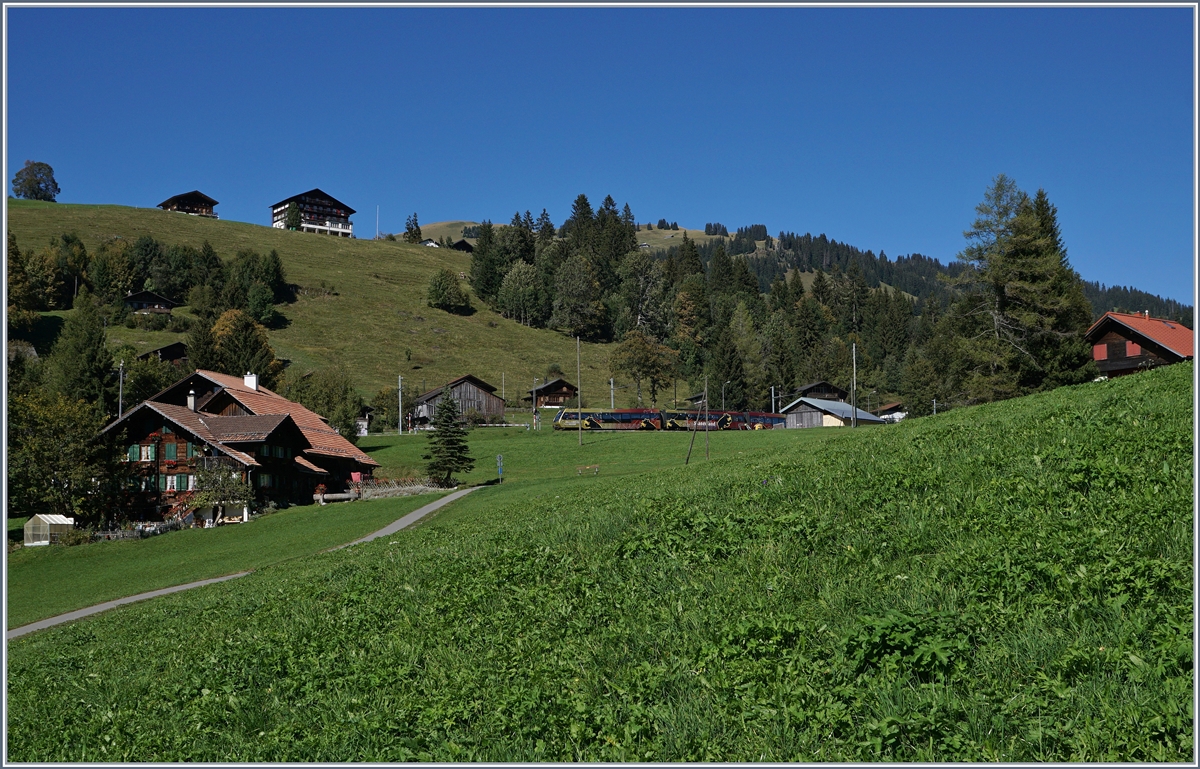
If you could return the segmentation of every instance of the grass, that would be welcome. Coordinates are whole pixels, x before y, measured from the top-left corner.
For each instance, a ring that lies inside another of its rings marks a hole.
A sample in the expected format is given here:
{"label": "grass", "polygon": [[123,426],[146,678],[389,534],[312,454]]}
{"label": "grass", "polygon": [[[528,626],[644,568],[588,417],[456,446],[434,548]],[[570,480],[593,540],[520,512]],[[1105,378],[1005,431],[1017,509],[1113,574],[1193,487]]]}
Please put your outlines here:
{"label": "grass", "polygon": [[[164,243],[200,246],[207,239],[225,260],[243,248],[278,251],[289,281],[305,287],[333,286],[334,296],[306,296],[280,308],[289,325],[269,333],[276,354],[303,370],[336,363],[346,365],[359,391],[368,399],[381,388],[395,386],[398,374],[404,376],[406,396],[413,396],[469,372],[500,388],[503,377],[506,397],[517,400],[553,362],[574,374],[575,340],[550,330],[525,328],[488,310],[474,297],[475,313],[469,316],[456,316],[425,306],[424,292],[430,276],[444,266],[456,272],[468,272],[471,256],[460,252],[385,241],[334,238],[274,229],[268,226],[188,216],[172,212],[107,205],[80,205],[8,200],[9,226],[22,250],[39,248],[61,233],[76,233],[91,253],[105,238],[116,235],[130,239],[149,234]],[[583,399],[608,392],[608,345],[582,344]],[[132,331],[113,328],[109,342],[127,339],[148,349],[186,338],[183,334]]]}
{"label": "grass", "polygon": [[8,554],[6,588],[8,628],[125,596],[250,569],[255,569],[312,554],[366,535],[439,497],[438,493],[326,506],[300,506],[256,519],[252,523],[209,530],[191,529],[141,540],[125,540],[66,547],[23,548]]}
{"label": "grass", "polygon": [[[1193,666],[1192,367],[1184,365],[869,430],[833,431],[811,444],[771,444],[690,466],[645,473],[555,480],[553,468],[529,468],[529,484],[481,490],[467,498],[475,507],[358,548],[283,563],[237,581],[159,599],[16,640],[8,645],[8,759],[16,761],[668,761],[1191,761],[1194,755]],[[611,445],[629,449],[637,436],[620,436]]]}

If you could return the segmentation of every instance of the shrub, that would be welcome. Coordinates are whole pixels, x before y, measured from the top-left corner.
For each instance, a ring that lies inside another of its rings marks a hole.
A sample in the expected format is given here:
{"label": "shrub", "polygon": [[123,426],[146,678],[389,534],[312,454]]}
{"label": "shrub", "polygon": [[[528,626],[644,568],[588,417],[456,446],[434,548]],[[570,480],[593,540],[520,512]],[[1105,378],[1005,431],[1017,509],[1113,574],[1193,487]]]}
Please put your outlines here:
{"label": "shrub", "polygon": [[456,276],[449,269],[443,268],[433,275],[430,281],[427,291],[427,302],[430,307],[457,314],[466,314],[471,308],[469,297],[460,285]]}

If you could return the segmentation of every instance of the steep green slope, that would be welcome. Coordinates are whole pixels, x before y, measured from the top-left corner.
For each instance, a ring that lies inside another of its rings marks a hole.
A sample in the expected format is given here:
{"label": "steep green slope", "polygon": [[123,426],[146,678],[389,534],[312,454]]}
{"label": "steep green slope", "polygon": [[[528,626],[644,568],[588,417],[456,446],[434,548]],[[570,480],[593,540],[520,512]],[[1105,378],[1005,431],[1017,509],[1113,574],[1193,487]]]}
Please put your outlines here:
{"label": "steep green slope", "polygon": [[[574,382],[575,341],[553,331],[526,328],[490,312],[475,298],[476,313],[464,318],[426,307],[425,290],[431,274],[443,266],[462,273],[469,269],[470,255],[450,250],[407,245],[397,242],[332,238],[237,222],[211,220],[155,209],[46,203],[8,200],[9,226],[22,250],[39,248],[58,235],[74,232],[92,252],[104,239],[116,235],[132,239],[148,234],[165,243],[200,246],[206,238],[223,258],[231,258],[239,249],[278,250],[289,280],[305,289],[296,303],[279,308],[290,324],[269,334],[277,355],[304,369],[335,363],[347,365],[357,386],[367,398],[381,387],[396,385],[398,374],[405,377],[405,392],[414,396],[423,387],[430,388],[469,372],[503,389],[510,400],[532,387],[534,377],[544,377],[548,364],[558,363]],[[608,345],[584,344],[582,354],[584,398],[599,402],[608,390]],[[143,343],[146,349],[184,337],[167,333],[115,331],[114,336]],[[333,296],[319,290],[323,286],[335,289]]]}
{"label": "steep green slope", "polygon": [[9,646],[8,757],[15,761],[136,760],[768,760],[1190,760],[1192,756],[1192,366],[1188,364],[872,430],[843,431],[806,450],[771,448],[728,461],[591,483],[582,491],[488,506],[485,490],[471,496],[474,509],[356,549],[263,570],[239,581],[131,607],[15,641]]}

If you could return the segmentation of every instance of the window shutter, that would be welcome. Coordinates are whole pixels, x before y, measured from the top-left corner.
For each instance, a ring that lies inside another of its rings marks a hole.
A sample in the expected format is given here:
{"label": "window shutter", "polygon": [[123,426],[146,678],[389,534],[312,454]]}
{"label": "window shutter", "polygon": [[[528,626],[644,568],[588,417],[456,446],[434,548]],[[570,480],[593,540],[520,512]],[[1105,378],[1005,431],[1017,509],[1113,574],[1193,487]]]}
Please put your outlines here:
{"label": "window shutter", "polygon": [[167,460],[177,460],[177,444],[173,442],[164,444],[164,458]]}
{"label": "window shutter", "polygon": [[155,461],[156,457],[156,447],[153,443],[147,447],[148,449],[148,461]]}
{"label": "window shutter", "polygon": [[166,486],[167,476],[164,474],[159,474],[158,479],[158,486],[160,491],[166,491]]}
{"label": "window shutter", "polygon": [[128,461],[135,462],[139,460],[140,452],[140,446],[137,444],[133,444],[128,447]]}
{"label": "window shutter", "polygon": [[1126,341],[1126,353],[1128,357],[1134,357],[1141,354],[1141,348],[1139,344],[1131,341]]}
{"label": "window shutter", "polygon": [[1107,360],[1107,344],[1097,344],[1093,346],[1093,354],[1094,360],[1099,361]]}
{"label": "window shutter", "polygon": [[188,480],[189,476],[186,474],[178,474],[176,477],[176,491],[182,491],[188,489]]}

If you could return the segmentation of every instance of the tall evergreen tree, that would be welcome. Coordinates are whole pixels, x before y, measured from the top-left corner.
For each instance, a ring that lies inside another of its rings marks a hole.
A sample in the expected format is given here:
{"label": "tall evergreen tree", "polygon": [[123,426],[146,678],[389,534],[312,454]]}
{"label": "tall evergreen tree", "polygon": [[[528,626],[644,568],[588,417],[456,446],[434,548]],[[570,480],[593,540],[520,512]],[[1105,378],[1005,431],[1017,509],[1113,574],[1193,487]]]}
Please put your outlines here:
{"label": "tall evergreen tree", "polygon": [[487,302],[494,302],[504,276],[503,259],[496,241],[495,232],[491,220],[484,220],[479,226],[479,234],[472,257],[470,272],[470,283],[476,295]]}
{"label": "tall evergreen tree", "polygon": [[266,329],[245,312],[236,309],[226,311],[217,321],[213,328],[215,347],[219,364],[218,372],[240,377],[246,373],[256,374],[261,385],[270,389],[274,388],[283,364],[275,358],[274,352],[269,343]]}
{"label": "tall evergreen tree", "polygon": [[745,410],[747,406],[747,399],[745,375],[745,364],[740,355],[733,332],[727,327],[720,335],[710,361],[709,386],[709,398],[710,410],[722,409],[722,393],[724,396],[724,409],[729,410]]}
{"label": "tall evergreen tree", "polygon": [[67,317],[60,334],[53,346],[47,366],[46,381],[49,389],[71,400],[82,400],[94,405],[100,414],[107,415],[115,414],[116,398],[115,385],[116,376],[111,355],[107,347],[104,327],[90,292],[84,286],[76,298],[73,312]]}
{"label": "tall evergreen tree", "polygon": [[460,424],[460,416],[458,406],[449,388],[445,388],[439,401],[432,424],[433,429],[428,442],[429,453],[422,457],[428,460],[426,471],[431,479],[443,487],[449,487],[456,484],[455,473],[471,471],[474,465],[474,459],[470,456],[465,427]]}

